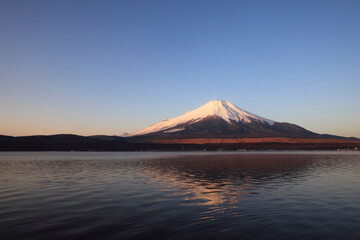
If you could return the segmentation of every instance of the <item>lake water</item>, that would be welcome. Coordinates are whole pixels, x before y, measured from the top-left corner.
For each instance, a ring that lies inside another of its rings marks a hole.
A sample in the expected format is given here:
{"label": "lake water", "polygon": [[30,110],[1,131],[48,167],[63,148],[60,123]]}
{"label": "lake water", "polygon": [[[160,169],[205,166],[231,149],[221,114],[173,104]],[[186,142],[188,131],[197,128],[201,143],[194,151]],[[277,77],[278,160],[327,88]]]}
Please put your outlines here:
{"label": "lake water", "polygon": [[350,239],[360,239],[360,152],[318,152],[194,153],[120,153],[78,152],[2,152],[0,156],[0,239],[156,239]]}

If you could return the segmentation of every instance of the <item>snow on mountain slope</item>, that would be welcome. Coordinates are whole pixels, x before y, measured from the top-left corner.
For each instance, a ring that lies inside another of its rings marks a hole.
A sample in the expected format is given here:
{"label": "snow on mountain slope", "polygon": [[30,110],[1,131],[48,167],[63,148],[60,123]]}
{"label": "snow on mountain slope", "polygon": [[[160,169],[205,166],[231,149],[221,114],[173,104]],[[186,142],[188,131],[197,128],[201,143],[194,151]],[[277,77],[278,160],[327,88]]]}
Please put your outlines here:
{"label": "snow on mountain slope", "polygon": [[[260,117],[256,115],[252,114],[237,107],[231,103],[227,101],[221,100],[215,100],[209,102],[202,106],[192,111],[185,113],[185,114],[175,118],[164,120],[156,124],[142,130],[132,133],[126,135],[126,137],[141,135],[167,130],[167,132],[172,131],[170,129],[184,123],[191,124],[199,121],[207,117],[214,116],[219,117],[223,119],[229,123],[231,123],[230,119],[237,122],[242,122],[249,123],[253,121],[257,121],[261,122],[265,124],[273,125],[274,121]],[[173,131],[180,131],[185,128],[180,128],[178,129],[174,129]]]}

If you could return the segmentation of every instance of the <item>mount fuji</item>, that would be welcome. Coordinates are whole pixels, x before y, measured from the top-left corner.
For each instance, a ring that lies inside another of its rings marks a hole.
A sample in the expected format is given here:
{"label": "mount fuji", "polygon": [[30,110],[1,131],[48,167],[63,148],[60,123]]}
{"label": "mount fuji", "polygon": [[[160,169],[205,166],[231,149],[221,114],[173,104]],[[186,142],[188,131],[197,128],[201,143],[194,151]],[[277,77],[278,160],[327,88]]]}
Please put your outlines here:
{"label": "mount fuji", "polygon": [[268,138],[296,138],[307,139],[342,138],[336,136],[319,134],[312,132],[294,124],[282,122],[277,122],[251,113],[242,109],[227,101],[221,100],[215,100],[209,102],[202,106],[192,111],[186,113],[178,117],[164,120],[156,124],[139,131],[122,136],[135,140],[141,140],[156,142],[167,140],[202,139],[213,139]]}

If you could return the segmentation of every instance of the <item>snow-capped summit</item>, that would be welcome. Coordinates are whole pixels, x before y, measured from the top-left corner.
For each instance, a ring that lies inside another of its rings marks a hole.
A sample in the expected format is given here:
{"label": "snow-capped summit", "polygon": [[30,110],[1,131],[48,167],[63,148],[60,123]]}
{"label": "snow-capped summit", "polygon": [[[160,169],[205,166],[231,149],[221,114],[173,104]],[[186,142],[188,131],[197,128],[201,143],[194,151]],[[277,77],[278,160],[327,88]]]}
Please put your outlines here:
{"label": "snow-capped summit", "polygon": [[181,131],[185,130],[184,124],[193,124],[198,122],[209,117],[214,117],[222,119],[228,123],[233,123],[231,122],[240,123],[249,123],[256,122],[272,126],[274,123],[274,121],[264,118],[258,116],[254,114],[248,112],[238,107],[227,101],[221,100],[213,100],[198,108],[192,111],[186,113],[178,117],[170,119],[164,120],[156,124],[142,130],[133,133],[127,134],[127,137],[142,135],[163,131],[165,133]]}
{"label": "snow-capped summit", "polygon": [[248,112],[238,107],[227,101],[223,100],[213,100],[200,107],[199,108],[185,114],[183,116],[191,117],[195,117],[202,118],[210,116],[216,116],[221,118],[228,122],[231,120],[238,122],[240,121],[249,123],[255,120],[256,121],[265,122],[273,126],[274,121],[263,118],[256,115]]}

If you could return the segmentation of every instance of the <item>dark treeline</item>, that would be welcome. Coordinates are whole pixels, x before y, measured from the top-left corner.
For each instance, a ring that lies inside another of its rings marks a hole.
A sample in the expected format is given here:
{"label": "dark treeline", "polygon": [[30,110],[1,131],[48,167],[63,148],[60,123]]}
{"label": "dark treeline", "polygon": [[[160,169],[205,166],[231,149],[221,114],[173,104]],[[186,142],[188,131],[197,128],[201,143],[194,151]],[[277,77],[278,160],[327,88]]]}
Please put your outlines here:
{"label": "dark treeline", "polygon": [[87,137],[74,135],[64,135],[38,136],[15,137],[7,136],[0,136],[0,151],[182,151],[205,150],[213,151],[222,150],[226,151],[229,150],[325,150],[348,149],[360,148],[360,142],[348,143],[279,143],[273,142],[258,143],[214,144],[166,144],[138,143],[128,142],[125,138],[112,136],[91,136]]}

